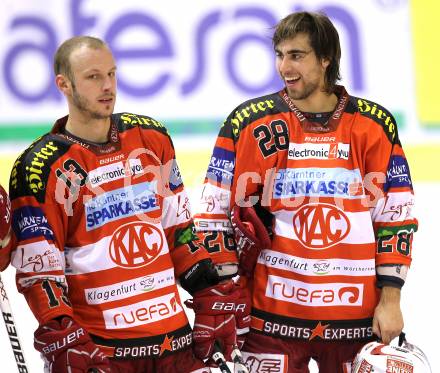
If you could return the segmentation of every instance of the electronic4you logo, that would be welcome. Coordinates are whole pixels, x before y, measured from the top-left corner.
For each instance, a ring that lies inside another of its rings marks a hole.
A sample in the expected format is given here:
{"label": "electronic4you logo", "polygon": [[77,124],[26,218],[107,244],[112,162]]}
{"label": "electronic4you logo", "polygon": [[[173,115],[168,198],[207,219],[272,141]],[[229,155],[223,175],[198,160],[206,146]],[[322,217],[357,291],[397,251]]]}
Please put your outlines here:
{"label": "electronic4you logo", "polygon": [[110,242],[109,251],[110,256],[113,262],[122,267],[127,268],[135,268],[144,266],[149,264],[156,260],[161,253],[164,247],[164,240],[163,233],[154,225],[142,222],[134,222],[123,225],[116,230]]}

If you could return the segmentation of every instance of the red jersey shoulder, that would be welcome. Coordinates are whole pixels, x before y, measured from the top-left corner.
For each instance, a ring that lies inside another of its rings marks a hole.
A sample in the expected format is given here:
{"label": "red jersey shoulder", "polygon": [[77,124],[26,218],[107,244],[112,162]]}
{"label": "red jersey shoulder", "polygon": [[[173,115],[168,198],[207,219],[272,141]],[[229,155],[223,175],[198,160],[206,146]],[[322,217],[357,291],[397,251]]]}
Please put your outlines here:
{"label": "red jersey shoulder", "polygon": [[232,138],[236,141],[239,137],[242,130],[243,130],[250,124],[266,116],[289,111],[289,109],[277,92],[248,100],[242,103],[234,109],[226,119],[222,125],[219,136]]}
{"label": "red jersey shoulder", "polygon": [[11,200],[24,196],[34,196],[39,203],[44,203],[47,184],[51,171],[51,166],[69,150],[71,144],[63,139],[55,135],[49,133],[37,139],[18,157],[13,166],[10,177],[10,189]]}
{"label": "red jersey shoulder", "polygon": [[391,143],[395,144],[399,143],[397,124],[395,119],[391,112],[382,106],[372,101],[362,98],[356,97],[352,97],[352,99],[357,108],[357,110],[363,117],[371,119],[372,121],[381,126],[385,134]]}

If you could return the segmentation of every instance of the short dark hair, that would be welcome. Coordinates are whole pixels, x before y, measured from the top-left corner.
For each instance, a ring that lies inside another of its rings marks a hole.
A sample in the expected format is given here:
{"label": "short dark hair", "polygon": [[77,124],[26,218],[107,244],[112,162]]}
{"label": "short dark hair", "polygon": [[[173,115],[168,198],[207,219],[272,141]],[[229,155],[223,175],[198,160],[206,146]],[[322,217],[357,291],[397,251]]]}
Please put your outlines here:
{"label": "short dark hair", "polygon": [[297,12],[289,15],[281,20],[275,27],[275,31],[272,40],[274,48],[282,41],[293,38],[297,35],[303,33],[308,35],[311,46],[319,60],[326,59],[330,61],[325,74],[325,88],[328,93],[332,92],[337,81],[341,79],[340,72],[340,66],[341,50],[338,32],[328,17],[324,13],[304,12]]}
{"label": "short dark hair", "polygon": [[93,49],[109,48],[105,42],[98,38],[90,36],[75,36],[63,42],[59,47],[56,52],[54,56],[54,70],[55,76],[59,74],[65,75],[69,80],[74,81],[74,78],[72,70],[70,61],[70,57],[73,51],[83,46],[86,46]]}

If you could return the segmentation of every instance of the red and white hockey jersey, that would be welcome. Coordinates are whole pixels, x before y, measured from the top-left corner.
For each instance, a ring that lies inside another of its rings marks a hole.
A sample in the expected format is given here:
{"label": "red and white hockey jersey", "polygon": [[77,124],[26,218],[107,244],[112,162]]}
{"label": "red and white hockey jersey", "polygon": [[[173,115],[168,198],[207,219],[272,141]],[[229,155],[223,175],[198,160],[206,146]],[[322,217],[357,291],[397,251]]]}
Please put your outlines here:
{"label": "red and white hockey jersey", "polygon": [[252,206],[256,201],[274,216],[271,250],[262,250],[254,273],[253,288],[252,327],[255,331],[285,338],[335,340],[363,340],[372,336],[371,322],[379,293],[376,287],[376,266],[384,264],[410,265],[412,235],[417,229],[417,221],[410,215],[414,202],[413,189],[407,162],[399,140],[395,120],[386,109],[368,100],[349,96],[343,87],[338,86],[336,92],[340,101],[327,121],[321,124],[308,119],[307,115],[298,110],[284,91],[250,100],[237,107],[222,125],[210,162],[195,220],[196,227],[208,250],[217,263],[237,263],[236,252],[231,244],[230,209],[235,204],[245,202]]}
{"label": "red and white hockey jersey", "polygon": [[36,140],[15,162],[10,179],[10,190],[13,212],[13,227],[17,240],[11,263],[17,268],[17,287],[24,295],[38,321],[42,323],[60,315],[69,315],[89,331],[96,343],[106,347],[110,356],[124,357],[161,356],[191,345],[191,331],[176,287],[176,278],[197,262],[210,257],[193,232],[193,224],[186,195],[170,138],[162,124],[146,116],[125,113],[113,115],[109,136],[110,141],[104,145],[87,144],[63,131],[67,117],[57,121],[52,132]]}

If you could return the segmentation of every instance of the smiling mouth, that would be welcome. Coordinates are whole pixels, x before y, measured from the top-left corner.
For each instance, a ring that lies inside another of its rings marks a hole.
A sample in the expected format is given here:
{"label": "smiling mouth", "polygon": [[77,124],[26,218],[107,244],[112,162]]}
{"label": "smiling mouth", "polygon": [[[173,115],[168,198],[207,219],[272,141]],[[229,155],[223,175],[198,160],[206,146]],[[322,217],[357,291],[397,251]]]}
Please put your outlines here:
{"label": "smiling mouth", "polygon": [[295,77],[297,78],[285,78],[286,85],[287,84],[293,84],[299,81],[300,79],[300,77]]}

